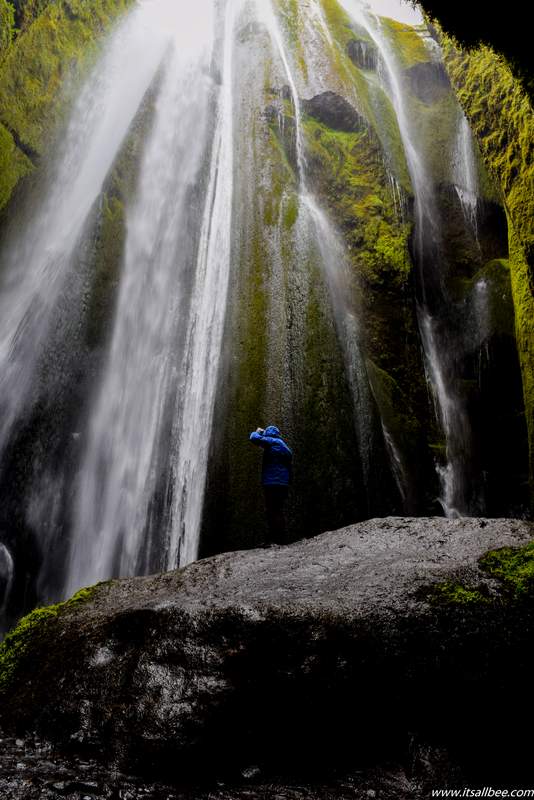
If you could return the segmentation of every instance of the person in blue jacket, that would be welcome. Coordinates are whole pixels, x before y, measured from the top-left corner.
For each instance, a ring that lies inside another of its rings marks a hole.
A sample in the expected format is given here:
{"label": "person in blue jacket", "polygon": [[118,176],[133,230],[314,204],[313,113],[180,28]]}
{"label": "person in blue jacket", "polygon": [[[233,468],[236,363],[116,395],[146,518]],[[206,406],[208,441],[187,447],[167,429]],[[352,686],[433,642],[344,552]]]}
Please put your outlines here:
{"label": "person in blue jacket", "polygon": [[292,451],[283,440],[279,430],[276,426],[270,425],[265,429],[259,428],[250,434],[250,441],[263,448],[262,482],[264,489],[266,512],[270,543],[282,544],[286,543],[286,529],[284,509],[292,476]]}

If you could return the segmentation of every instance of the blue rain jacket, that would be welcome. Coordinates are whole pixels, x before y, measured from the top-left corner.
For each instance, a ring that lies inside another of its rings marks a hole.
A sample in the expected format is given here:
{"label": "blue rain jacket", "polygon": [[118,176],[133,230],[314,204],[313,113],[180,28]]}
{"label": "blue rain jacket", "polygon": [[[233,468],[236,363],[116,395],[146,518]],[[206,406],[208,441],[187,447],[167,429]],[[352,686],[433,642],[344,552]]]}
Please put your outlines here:
{"label": "blue rain jacket", "polygon": [[281,438],[279,429],[274,426],[268,426],[262,434],[255,432],[251,433],[250,437],[250,441],[261,446],[264,450],[262,470],[262,484],[267,486],[272,485],[281,485],[286,486],[291,482],[292,462],[292,451]]}

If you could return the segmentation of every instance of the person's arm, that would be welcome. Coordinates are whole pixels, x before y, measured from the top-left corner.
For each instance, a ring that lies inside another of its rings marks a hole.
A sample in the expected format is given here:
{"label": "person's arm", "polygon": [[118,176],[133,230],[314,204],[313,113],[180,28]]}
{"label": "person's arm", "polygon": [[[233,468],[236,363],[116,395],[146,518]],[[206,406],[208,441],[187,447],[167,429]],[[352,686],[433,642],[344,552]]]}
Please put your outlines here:
{"label": "person's arm", "polygon": [[260,428],[257,428],[256,431],[252,432],[249,437],[250,441],[261,446],[265,446],[265,442],[268,437],[264,437],[264,429]]}
{"label": "person's arm", "polygon": [[[259,438],[258,444],[263,447],[269,447],[276,453],[289,459],[292,459],[292,452],[281,438],[262,435]],[[251,439],[255,435],[251,434]]]}

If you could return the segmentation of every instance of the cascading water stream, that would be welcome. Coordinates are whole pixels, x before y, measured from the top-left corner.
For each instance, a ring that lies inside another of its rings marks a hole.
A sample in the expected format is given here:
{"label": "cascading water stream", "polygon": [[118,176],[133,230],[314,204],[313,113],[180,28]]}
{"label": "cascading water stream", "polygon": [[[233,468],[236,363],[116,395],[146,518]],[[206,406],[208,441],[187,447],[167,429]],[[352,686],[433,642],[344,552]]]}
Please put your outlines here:
{"label": "cascading water stream", "polygon": [[[13,581],[14,571],[14,563],[11,554],[6,546],[0,543],[0,624],[4,614],[10,594]],[[0,627],[0,633],[3,631]]]}
{"label": "cascading water stream", "polygon": [[471,227],[478,245],[478,203],[479,185],[477,167],[474,148],[473,136],[467,119],[462,112],[460,120],[454,154],[453,179],[456,191],[466,220]]}
{"label": "cascading water stream", "polygon": [[3,267],[0,289],[0,392],[1,398],[0,457],[12,437],[16,423],[29,409],[36,398],[41,360],[57,303],[71,275],[74,256],[94,204],[141,102],[161,62],[166,44],[166,38],[151,25],[152,13],[149,7],[142,6],[135,9],[121,24],[110,39],[99,66],[88,81],[75,104],[56,164],[45,191],[41,191],[42,203],[33,211],[31,223],[9,240],[2,255]]}
{"label": "cascading water stream", "polygon": [[155,493],[168,468],[169,450],[168,436],[177,395],[183,403],[180,381],[183,370],[183,352],[188,317],[189,273],[194,269],[196,221],[190,205],[206,154],[213,81],[209,76],[214,44],[213,4],[207,0],[196,4],[195,14],[184,15],[170,3],[162,2],[152,6],[153,17],[167,33],[169,49],[156,103],[154,123],[144,154],[136,199],[127,214],[127,234],[123,269],[110,350],[89,424],[88,442],[77,485],[73,543],[70,555],[67,592],[114,574],[126,575],[144,572],[165,562],[161,555],[154,557],[154,550],[161,540],[151,527],[149,517]]}
{"label": "cascading water stream", "polygon": [[[424,349],[427,373],[436,405],[436,413],[442,427],[446,442],[446,465],[437,464],[442,490],[440,501],[446,515],[452,518],[470,512],[465,496],[466,488],[465,462],[471,436],[470,427],[463,404],[454,387],[454,364],[449,362],[447,338],[440,336],[440,325],[430,309],[427,286],[429,269],[434,270],[439,258],[441,234],[441,222],[434,196],[432,180],[427,166],[416,144],[417,138],[412,126],[404,98],[405,92],[400,69],[390,45],[382,31],[379,19],[364,12],[358,0],[339,0],[341,4],[353,20],[366,30],[379,51],[386,74],[383,78],[384,87],[391,99],[396,113],[414,193],[415,205],[415,235],[414,248],[420,283],[418,305],[419,328]],[[439,287],[440,279],[432,275],[433,283]]]}
{"label": "cascading water stream", "polygon": [[242,0],[231,0],[227,5],[224,26],[222,85],[218,108],[208,187],[200,238],[186,352],[185,381],[183,400],[176,414],[175,439],[177,451],[172,469],[173,492],[166,558],[166,568],[189,563],[198,557],[199,538],[215,401],[229,278],[231,249],[233,186],[233,65],[234,31]]}

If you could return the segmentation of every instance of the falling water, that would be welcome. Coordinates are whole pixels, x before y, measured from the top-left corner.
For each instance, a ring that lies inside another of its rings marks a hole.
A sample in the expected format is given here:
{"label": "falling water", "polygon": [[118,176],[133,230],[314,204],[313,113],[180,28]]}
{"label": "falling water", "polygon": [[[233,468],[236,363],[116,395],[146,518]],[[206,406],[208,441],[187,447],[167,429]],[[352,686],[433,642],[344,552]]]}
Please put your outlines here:
{"label": "falling water", "polygon": [[40,364],[58,301],[71,275],[76,251],[91,211],[143,97],[147,90],[161,61],[166,42],[162,32],[151,24],[152,12],[148,6],[141,6],[129,15],[112,36],[98,68],[87,82],[74,107],[58,159],[47,189],[40,193],[41,203],[33,212],[31,222],[8,243],[2,256],[4,264],[0,288],[0,394],[1,398],[0,455],[4,452],[17,421],[34,401]]}
{"label": "falling water", "polygon": [[213,83],[208,74],[213,54],[214,24],[210,0],[195,5],[195,14],[184,14],[170,3],[161,2],[151,11],[167,35],[168,51],[156,105],[152,132],[146,145],[136,200],[127,215],[127,234],[122,278],[109,355],[89,424],[87,447],[78,482],[73,545],[71,550],[67,593],[111,574],[127,575],[145,571],[151,566],[153,532],[148,524],[151,501],[168,463],[160,457],[164,437],[168,435],[169,417],[180,391],[184,339],[187,320],[188,274],[194,266],[196,245],[190,232],[196,225],[190,209],[193,190],[199,179],[205,154]]}
{"label": "falling water", "polygon": [[465,114],[462,113],[459,125],[453,158],[453,178],[455,189],[459,198],[464,216],[473,231],[476,240],[478,245],[478,197],[479,191],[477,166],[472,132]]}
{"label": "falling water", "polygon": [[403,461],[401,453],[397,446],[393,437],[382,421],[382,429],[387,448],[389,453],[394,475],[395,481],[404,505],[406,506],[407,502],[407,489],[409,482],[405,467]]}
{"label": "falling water", "polygon": [[177,458],[172,472],[175,489],[172,506],[166,562],[168,568],[191,562],[198,557],[199,536],[219,363],[227,297],[231,249],[233,182],[233,66],[234,30],[241,3],[235,1],[228,3],[226,11],[221,94],[219,102],[208,189],[200,237],[196,276],[186,352],[186,367],[184,396],[181,409],[177,416],[176,436]]}
{"label": "falling water", "polygon": [[480,278],[475,285],[473,295],[473,310],[475,329],[473,339],[478,345],[478,381],[479,389],[482,388],[482,382],[483,368],[487,366],[490,360],[490,353],[489,342],[491,334],[491,318],[489,304],[489,292],[490,288],[488,280],[484,278]]}
{"label": "falling water", "polygon": [[[366,30],[377,47],[385,73],[382,77],[385,90],[389,93],[395,110],[403,143],[415,197],[415,236],[414,247],[419,276],[419,290],[418,311],[419,327],[425,355],[426,369],[436,406],[436,412],[446,439],[446,465],[436,464],[442,490],[440,502],[447,516],[454,517],[468,512],[465,490],[465,455],[471,439],[470,427],[464,407],[455,387],[453,355],[449,352],[452,346],[443,325],[439,325],[429,307],[427,284],[434,283],[434,290],[441,285],[435,270],[439,260],[441,233],[441,221],[435,200],[432,180],[421,149],[417,147],[417,134],[413,127],[405,98],[406,91],[400,70],[390,44],[382,31],[380,19],[367,14],[357,0],[340,0],[341,4],[354,21]],[[475,171],[469,172],[472,163],[463,151],[465,181],[474,182]]]}
{"label": "falling water", "polygon": [[[0,624],[4,615],[10,594],[13,581],[14,571],[14,565],[12,556],[6,546],[0,543]],[[2,630],[0,626],[0,634]]]}
{"label": "falling water", "polygon": [[465,500],[464,494],[465,488],[463,480],[464,466],[471,436],[469,423],[463,408],[450,390],[451,378],[446,372],[447,367],[438,350],[437,322],[427,311],[423,311],[420,320],[422,336],[426,349],[426,363],[436,405],[436,412],[446,438],[447,446],[447,464],[438,464],[437,469],[441,480],[443,493],[440,501],[447,518],[457,518],[462,516]]}

